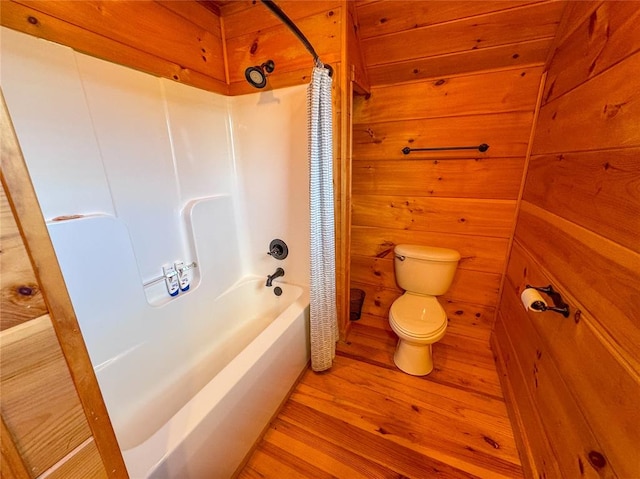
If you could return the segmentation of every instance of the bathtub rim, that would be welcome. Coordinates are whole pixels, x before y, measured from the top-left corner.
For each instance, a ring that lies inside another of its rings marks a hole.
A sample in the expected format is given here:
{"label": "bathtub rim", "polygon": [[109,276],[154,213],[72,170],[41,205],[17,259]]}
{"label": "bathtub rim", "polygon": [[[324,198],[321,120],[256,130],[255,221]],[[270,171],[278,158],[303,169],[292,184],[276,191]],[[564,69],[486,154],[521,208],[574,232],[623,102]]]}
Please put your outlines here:
{"label": "bathtub rim", "polygon": [[[124,354],[114,358],[106,365],[100,365],[99,380],[109,394],[105,397],[111,412],[111,419],[122,450],[133,450],[151,437],[185,405],[273,322],[299,299],[304,291],[302,287],[291,283],[281,283],[284,292],[281,296],[274,295],[273,290],[265,286],[262,277],[244,276],[216,298],[209,298],[209,307],[202,311],[214,312],[214,316],[192,316],[173,323],[173,328],[180,324],[179,328],[150,339],[127,351],[135,355],[133,360]],[[191,328],[202,328],[198,338],[207,338],[204,342],[192,343]],[[140,368],[137,379],[132,380],[125,368]],[[162,373],[149,372],[147,365],[157,361],[153,370]],[[232,323],[241,323],[241,330],[236,330]],[[171,361],[165,360],[169,355],[174,357]],[[127,383],[129,388],[125,389],[120,385]],[[176,389],[175,385],[182,383],[183,387]],[[194,383],[201,386],[193,387]],[[245,339],[248,334],[252,337]]]}
{"label": "bathtub rim", "polygon": [[[309,286],[282,282],[282,286],[289,285],[301,288],[301,294],[255,338],[192,398],[165,424],[141,444],[129,449],[121,450],[130,478],[147,478],[179,447],[182,442],[224,398],[226,393],[247,375],[253,364],[263,356],[280,336],[286,331],[302,316],[304,321],[308,319],[309,297]],[[239,280],[231,289],[247,282],[263,278],[251,275]],[[162,454],[153,453],[161,449]],[[288,395],[282,399],[284,403]]]}
{"label": "bathtub rim", "polygon": [[273,421],[280,413],[305,374],[310,367],[311,359],[309,358],[306,363],[305,367],[300,372],[285,395],[283,397],[280,403],[262,429],[251,447],[236,468],[231,478],[235,479],[248,463],[251,457],[270,428]]}

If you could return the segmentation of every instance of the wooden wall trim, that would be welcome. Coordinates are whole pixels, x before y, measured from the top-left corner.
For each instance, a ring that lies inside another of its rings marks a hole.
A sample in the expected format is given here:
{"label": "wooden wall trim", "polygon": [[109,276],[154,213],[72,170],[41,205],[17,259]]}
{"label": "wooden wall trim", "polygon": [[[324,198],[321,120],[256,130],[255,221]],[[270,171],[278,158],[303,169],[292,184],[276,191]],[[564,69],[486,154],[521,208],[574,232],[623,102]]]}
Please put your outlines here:
{"label": "wooden wall trim", "polygon": [[0,91],[1,104],[0,115],[0,136],[2,165],[1,179],[8,196],[29,254],[58,338],[86,415],[88,422],[104,463],[110,468],[109,473],[114,477],[127,477],[126,469],[97,382],[64,281],[29,175],[1,90]]}
{"label": "wooden wall trim", "polygon": [[353,89],[353,83],[351,79],[351,60],[349,56],[349,38],[348,29],[352,27],[350,9],[346,0],[342,0],[341,4],[342,16],[342,22],[340,34],[340,43],[341,63],[340,74],[338,78],[340,95],[339,118],[339,152],[335,153],[337,160],[335,164],[338,171],[333,173],[335,178],[339,179],[333,183],[338,187],[336,207],[338,205],[336,228],[336,254],[336,279],[338,322],[338,328],[340,335],[340,339],[346,339],[350,326],[350,265],[349,261],[351,241],[351,170],[352,156],[351,145],[352,135],[351,124]]}
{"label": "wooden wall trim", "polygon": [[356,2],[344,1],[345,6],[344,8],[347,13],[347,21],[344,22],[344,41],[343,48],[346,53],[345,58],[345,64],[350,66],[349,78],[353,83],[353,87],[354,93],[365,95],[369,94],[371,88],[367,70],[361,45],[360,30],[360,26],[357,13]]}
{"label": "wooden wall trim", "polygon": [[227,86],[227,95],[231,94],[229,90],[230,82],[229,64],[228,57],[228,53],[226,37],[226,32],[225,21],[221,16],[220,21],[220,25],[222,44],[222,49],[224,62],[224,66],[225,82]]}
{"label": "wooden wall trim", "polygon": [[[498,294],[498,298],[502,297],[507,270],[513,246],[514,238],[517,224],[517,220],[525,189],[532,151],[533,143],[535,136],[539,113],[541,106],[546,83],[547,73],[543,72],[540,81],[530,133],[522,176],[520,183],[520,188],[516,202],[516,206],[512,221],[512,228],[509,235],[509,243],[507,247],[507,252],[503,270]],[[494,324],[497,317],[498,309],[496,309],[496,318],[494,318]]]}

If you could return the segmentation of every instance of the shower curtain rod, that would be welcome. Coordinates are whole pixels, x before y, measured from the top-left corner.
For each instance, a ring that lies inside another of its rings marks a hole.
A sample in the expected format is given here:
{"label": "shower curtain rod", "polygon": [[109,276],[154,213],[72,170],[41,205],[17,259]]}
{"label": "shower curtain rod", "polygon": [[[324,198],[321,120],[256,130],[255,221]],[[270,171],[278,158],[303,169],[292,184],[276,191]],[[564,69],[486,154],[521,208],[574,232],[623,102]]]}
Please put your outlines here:
{"label": "shower curtain rod", "polygon": [[[275,4],[273,0],[261,0],[263,4],[287,26],[298,38],[312,55],[315,62],[319,61],[319,57],[315,50],[309,41],[305,36],[287,15]],[[329,65],[324,65],[329,71],[331,77],[333,73],[333,68]]]}

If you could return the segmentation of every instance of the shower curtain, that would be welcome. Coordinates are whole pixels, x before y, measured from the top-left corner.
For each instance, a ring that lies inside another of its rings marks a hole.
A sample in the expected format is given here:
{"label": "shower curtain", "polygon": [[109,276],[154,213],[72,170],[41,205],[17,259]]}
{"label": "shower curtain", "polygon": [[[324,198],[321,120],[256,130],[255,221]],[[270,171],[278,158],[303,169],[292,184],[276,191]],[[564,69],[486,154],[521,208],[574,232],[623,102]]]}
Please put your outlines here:
{"label": "shower curtain", "polygon": [[335,354],[335,348],[338,337],[337,324],[335,274],[335,242],[333,182],[333,156],[331,78],[328,71],[320,61],[316,60],[307,94],[310,178],[310,311],[311,363],[313,371],[322,371],[331,367]]}

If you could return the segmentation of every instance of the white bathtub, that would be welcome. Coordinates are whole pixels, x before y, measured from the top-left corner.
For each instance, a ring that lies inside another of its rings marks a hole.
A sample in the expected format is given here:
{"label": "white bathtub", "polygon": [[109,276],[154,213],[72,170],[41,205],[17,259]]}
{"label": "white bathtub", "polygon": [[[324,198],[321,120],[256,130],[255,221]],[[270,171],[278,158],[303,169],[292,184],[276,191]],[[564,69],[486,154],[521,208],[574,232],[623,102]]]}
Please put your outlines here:
{"label": "white bathtub", "polygon": [[[264,283],[264,279],[249,278],[214,300],[210,311],[203,312],[199,317],[181,318],[180,331],[168,330],[119,357],[100,366],[96,371],[103,389],[108,388],[111,392],[106,399],[114,427],[131,478],[229,478],[249,451],[307,364],[309,359],[308,332],[308,292],[300,286],[276,282],[284,292],[279,298]],[[119,389],[122,393],[122,404],[115,404]],[[150,365],[141,369],[140,364]]]}

